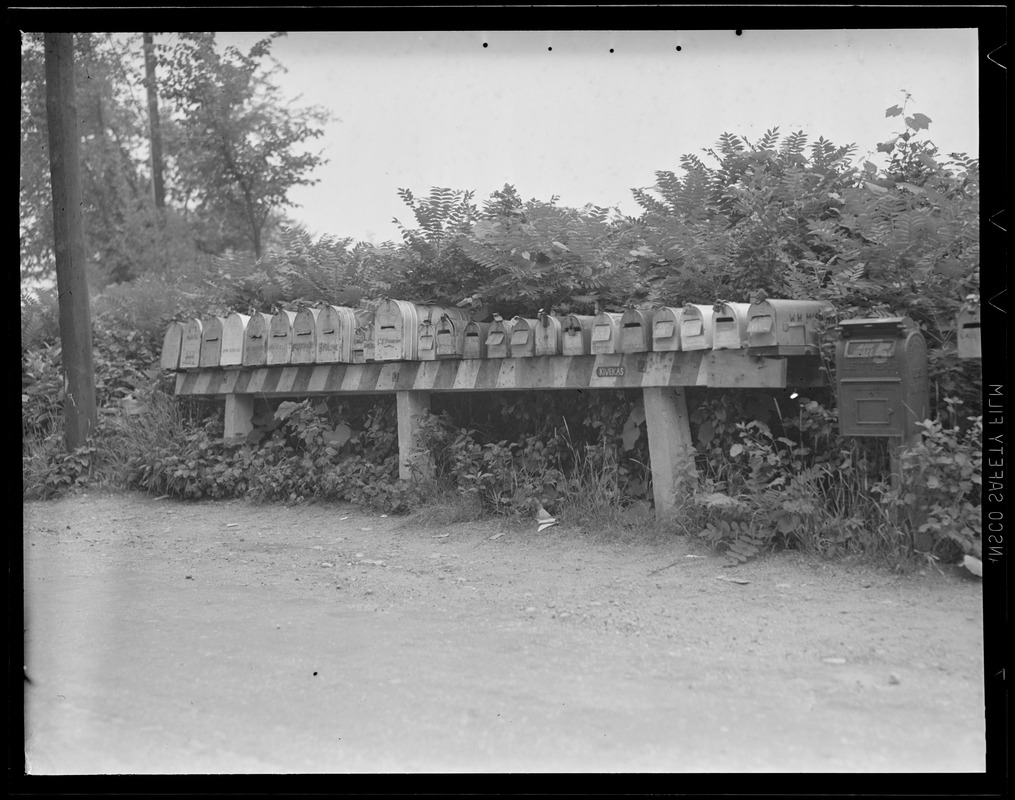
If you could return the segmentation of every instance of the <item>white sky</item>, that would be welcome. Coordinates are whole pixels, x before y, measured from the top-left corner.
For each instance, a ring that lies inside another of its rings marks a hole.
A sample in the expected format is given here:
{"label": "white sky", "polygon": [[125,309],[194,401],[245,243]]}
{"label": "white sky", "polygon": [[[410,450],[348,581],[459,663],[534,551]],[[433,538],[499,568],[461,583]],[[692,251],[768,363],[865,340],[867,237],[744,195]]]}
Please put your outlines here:
{"label": "white sky", "polygon": [[[526,199],[549,200],[555,193],[564,205],[598,204],[638,214],[630,188],[651,186],[656,170],[679,170],[679,156],[714,144],[724,130],[756,139],[774,125],[784,134],[801,129],[813,140],[822,135],[839,145],[855,142],[863,155],[902,127],[901,117],[885,119],[884,109],[904,101],[904,88],[915,98],[908,109],[931,117],[930,137],[943,151],[979,155],[976,29],[943,30],[747,31],[690,31],[292,32],[274,43],[272,53],[288,72],[276,79],[286,96],[329,109],[334,118],[315,145],[330,162],[315,172],[319,185],[294,189],[290,196],[302,206],[289,212],[312,232],[377,242],[400,238],[392,216],[413,227],[414,219],[395,191],[406,187],[419,197],[434,186],[474,190],[477,204],[508,182]],[[247,48],[264,33],[218,33],[218,42]]]}

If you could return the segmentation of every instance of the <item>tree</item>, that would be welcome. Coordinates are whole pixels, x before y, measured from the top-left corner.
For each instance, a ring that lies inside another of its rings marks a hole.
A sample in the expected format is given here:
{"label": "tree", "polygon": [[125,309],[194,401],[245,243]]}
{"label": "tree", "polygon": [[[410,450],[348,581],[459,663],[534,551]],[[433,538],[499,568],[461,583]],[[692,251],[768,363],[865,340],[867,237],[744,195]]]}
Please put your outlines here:
{"label": "tree", "polygon": [[309,174],[325,161],[319,154],[304,151],[305,144],[323,134],[320,126],[329,119],[326,111],[315,107],[296,108],[284,103],[264,63],[276,34],[255,44],[246,55],[230,45],[222,54],[216,49],[214,33],[180,33],[174,45],[158,45],[165,68],[159,88],[168,105],[171,125],[167,125],[165,147],[171,170],[170,188],[175,200],[195,219],[217,220],[217,227],[206,230],[202,248],[209,252],[222,252],[226,247],[247,244],[257,258],[262,254],[266,227],[277,221],[279,210],[294,203],[287,196],[292,187],[317,183]]}
{"label": "tree", "polygon": [[59,297],[62,362],[66,378],[65,401],[65,436],[68,449],[72,450],[84,445],[97,424],[89,297],[86,277],[81,205],[81,176],[74,71],[73,34],[49,33],[45,38],[46,101],[50,150],[54,220],[54,249]]}
{"label": "tree", "polygon": [[[136,78],[129,44],[106,35],[77,33],[74,42],[82,175],[82,209],[86,238],[86,257],[93,286],[132,279],[140,274],[166,271],[172,264],[192,261],[195,251],[177,215],[168,209],[163,228],[158,226],[152,201],[146,113],[135,95]],[[51,191],[48,167],[48,130],[45,107],[44,53],[40,34],[22,35],[21,69],[20,216],[21,273],[23,280],[49,279],[54,273]]]}

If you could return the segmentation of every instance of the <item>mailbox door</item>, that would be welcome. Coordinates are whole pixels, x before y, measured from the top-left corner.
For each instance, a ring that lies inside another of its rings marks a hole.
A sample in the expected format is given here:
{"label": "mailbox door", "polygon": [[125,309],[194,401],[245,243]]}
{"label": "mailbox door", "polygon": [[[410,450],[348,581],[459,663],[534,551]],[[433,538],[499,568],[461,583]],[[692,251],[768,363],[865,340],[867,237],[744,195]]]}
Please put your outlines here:
{"label": "mailbox door", "polygon": [[843,435],[856,436],[898,437],[904,435],[906,427],[906,415],[904,411],[901,381],[889,379],[884,381],[841,381],[839,395],[840,431]]}
{"label": "mailbox door", "polygon": [[178,370],[180,366],[180,361],[184,326],[178,322],[174,322],[169,325],[166,331],[164,338],[160,362],[161,367],[166,370]]}
{"label": "mailbox door", "polygon": [[267,348],[270,331],[271,314],[260,312],[253,315],[247,324],[244,340],[244,348],[242,360],[243,366],[264,366],[267,362]]}
{"label": "mailbox door", "polygon": [[486,343],[489,332],[490,323],[481,323],[473,321],[468,323],[465,327],[463,339],[463,358],[468,359],[477,359],[486,357]]}
{"label": "mailbox door", "polygon": [[436,360],[437,354],[437,342],[436,327],[432,322],[424,321],[419,326],[419,330],[417,344],[417,356],[418,360],[423,361]]}
{"label": "mailbox door", "polygon": [[740,349],[745,346],[747,339],[747,315],[750,304],[736,303],[726,303],[715,313],[712,320],[713,334],[713,349]]}
{"label": "mailbox door", "polygon": [[513,322],[508,320],[499,320],[491,323],[486,340],[487,358],[505,358],[509,356],[510,348],[510,339],[513,328]]}
{"label": "mailbox door", "polygon": [[711,349],[713,344],[712,318],[714,313],[711,306],[697,305],[686,306],[681,310],[679,330],[680,345],[682,350],[689,351]]}
{"label": "mailbox door", "polygon": [[243,362],[243,352],[246,330],[250,317],[245,315],[234,312],[227,317],[222,327],[222,341],[220,363],[223,367],[230,366],[240,366]]}
{"label": "mailbox door", "polygon": [[290,363],[314,363],[316,356],[316,323],[320,312],[320,308],[306,308],[299,311],[293,321],[292,343],[290,357]]}
{"label": "mailbox door", "polygon": [[199,368],[202,342],[202,322],[198,319],[191,319],[184,325],[179,368],[183,370]]}
{"label": "mailbox door", "polygon": [[535,356],[561,355],[562,351],[561,333],[562,329],[561,319],[545,314],[536,319],[535,336]]}
{"label": "mailbox door", "polygon": [[510,357],[533,357],[535,353],[535,328],[537,324],[537,320],[514,317],[510,340],[509,351]]}
{"label": "mailbox door", "polygon": [[436,359],[455,359],[463,357],[465,327],[467,323],[452,319],[444,314],[436,326]]}
{"label": "mailbox door", "polygon": [[596,316],[593,323],[590,348],[592,354],[612,354],[618,352],[620,323],[621,315],[607,312]]}
{"label": "mailbox door", "polygon": [[656,311],[653,320],[651,350],[660,352],[680,350],[679,329],[679,309],[665,307]]}
{"label": "mailbox door", "polygon": [[266,364],[271,365],[289,364],[292,345],[292,326],[295,319],[296,312],[284,310],[272,316],[269,328]]}
{"label": "mailbox door", "polygon": [[352,332],[354,321],[352,309],[327,304],[321,309],[316,321],[315,343],[316,347],[315,361],[319,363],[351,362]]}
{"label": "mailbox door", "polygon": [[375,348],[374,357],[377,361],[398,360],[414,360],[417,352],[418,325],[420,321],[417,306],[409,302],[396,300],[387,300],[377,309],[374,319],[374,328]]}
{"label": "mailbox door", "polygon": [[620,323],[620,337],[618,345],[618,352],[645,352],[651,350],[652,340],[652,322],[654,315],[652,311],[629,310],[623,314]]}
{"label": "mailbox door", "polygon": [[222,338],[222,332],[224,319],[220,317],[210,317],[202,320],[202,339],[199,363],[200,367],[216,367],[220,366]]}
{"label": "mailbox door", "polygon": [[562,328],[561,345],[563,355],[574,356],[589,355],[591,351],[591,330],[594,317],[578,315],[569,315],[564,321]]}

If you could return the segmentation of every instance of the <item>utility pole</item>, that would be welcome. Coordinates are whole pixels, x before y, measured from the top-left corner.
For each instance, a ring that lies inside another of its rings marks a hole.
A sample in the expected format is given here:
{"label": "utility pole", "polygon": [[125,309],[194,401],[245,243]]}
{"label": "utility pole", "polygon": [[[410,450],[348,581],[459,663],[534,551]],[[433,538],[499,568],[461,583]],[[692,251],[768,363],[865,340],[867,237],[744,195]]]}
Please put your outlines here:
{"label": "utility pole", "polygon": [[154,198],[156,209],[161,213],[165,205],[165,193],[163,173],[162,141],[158,105],[158,91],[156,75],[156,56],[154,50],[152,33],[146,32],[143,35],[143,45],[144,49],[149,120]]}
{"label": "utility pole", "polygon": [[97,423],[89,296],[85,268],[85,246],[83,225],[80,162],[80,141],[74,80],[73,33],[45,33],[46,99],[54,222],[54,241],[63,368],[65,375],[65,437],[68,450],[83,446]]}

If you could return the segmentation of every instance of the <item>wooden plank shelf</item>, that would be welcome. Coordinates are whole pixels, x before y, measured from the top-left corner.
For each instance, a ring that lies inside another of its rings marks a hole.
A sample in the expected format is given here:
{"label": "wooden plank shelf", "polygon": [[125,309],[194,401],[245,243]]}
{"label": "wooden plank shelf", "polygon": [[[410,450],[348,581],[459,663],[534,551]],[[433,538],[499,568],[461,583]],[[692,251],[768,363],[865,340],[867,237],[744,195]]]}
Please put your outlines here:
{"label": "wooden plank shelf", "polygon": [[742,350],[620,353],[591,356],[556,356],[432,361],[312,364],[237,369],[217,368],[179,372],[176,377],[176,394],[191,396],[255,395],[260,396],[312,396],[338,394],[381,394],[406,391],[449,392],[586,389],[620,389],[698,386],[716,388],[802,388],[827,385],[817,357],[770,358],[749,356]]}

